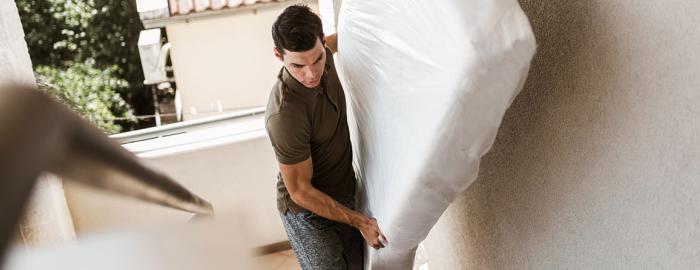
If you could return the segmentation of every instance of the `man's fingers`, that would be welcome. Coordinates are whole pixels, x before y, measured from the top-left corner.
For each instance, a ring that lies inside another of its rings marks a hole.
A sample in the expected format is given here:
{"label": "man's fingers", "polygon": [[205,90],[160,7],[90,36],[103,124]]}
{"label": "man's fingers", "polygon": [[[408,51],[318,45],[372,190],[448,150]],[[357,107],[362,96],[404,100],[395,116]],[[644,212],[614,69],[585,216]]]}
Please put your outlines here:
{"label": "man's fingers", "polygon": [[381,242],[377,240],[377,241],[374,242],[369,245],[375,249],[380,249],[385,247],[385,245],[381,243]]}
{"label": "man's fingers", "polygon": [[[388,241],[386,237],[382,233],[378,227],[378,223],[376,219],[377,218],[371,217],[369,219],[371,224],[369,229],[370,229],[368,233],[370,238],[375,238],[371,240],[373,241],[368,241],[367,244],[373,248],[376,249],[384,248],[384,247],[388,246]],[[368,240],[370,239],[365,238]]]}
{"label": "man's fingers", "polygon": [[388,246],[389,243],[387,238],[380,232],[378,232],[379,236],[378,234],[378,239],[380,243],[384,246]]}

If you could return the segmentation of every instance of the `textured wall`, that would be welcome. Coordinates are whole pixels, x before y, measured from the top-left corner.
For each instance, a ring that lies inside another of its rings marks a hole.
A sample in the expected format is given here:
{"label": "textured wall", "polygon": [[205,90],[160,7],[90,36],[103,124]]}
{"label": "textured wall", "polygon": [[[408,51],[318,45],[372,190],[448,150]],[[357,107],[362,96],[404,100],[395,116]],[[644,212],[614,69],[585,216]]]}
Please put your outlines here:
{"label": "textured wall", "polygon": [[20,83],[34,85],[35,81],[30,58],[28,52],[27,44],[24,39],[24,34],[16,5],[13,0],[0,0],[0,84],[5,83]]}
{"label": "textured wall", "polygon": [[426,242],[431,269],[698,269],[700,263],[700,119],[700,2],[692,0],[603,0],[539,1],[521,0],[521,4],[528,15],[538,38],[539,48],[525,88],[506,115],[493,149],[483,160],[479,179],[447,210]]}
{"label": "textured wall", "polygon": [[[75,234],[65,198],[62,182],[54,176],[47,174],[39,177],[31,199],[27,203],[24,216],[19,220],[17,241],[32,246],[59,244],[74,240]],[[31,60],[29,55],[24,33],[16,5],[13,0],[0,0],[0,84],[22,84],[32,86],[36,86]],[[6,156],[14,153],[1,153]],[[8,131],[0,130],[0,133]],[[30,121],[32,119],[21,119]],[[1,182],[7,179],[0,179]]]}

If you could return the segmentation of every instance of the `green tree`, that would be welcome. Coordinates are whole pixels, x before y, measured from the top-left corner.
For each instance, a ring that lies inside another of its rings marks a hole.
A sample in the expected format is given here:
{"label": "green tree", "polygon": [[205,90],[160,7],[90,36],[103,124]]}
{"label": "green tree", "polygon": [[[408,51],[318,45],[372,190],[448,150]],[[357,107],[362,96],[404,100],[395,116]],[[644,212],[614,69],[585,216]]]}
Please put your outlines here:
{"label": "green tree", "polygon": [[128,105],[114,89],[125,88],[128,84],[125,80],[114,78],[113,73],[117,70],[116,66],[106,69],[95,69],[91,60],[84,63],[77,63],[66,69],[58,69],[46,66],[38,66],[35,71],[39,85],[59,101],[67,105],[91,122],[106,132],[111,134],[121,132],[121,126],[114,124],[119,115],[121,119],[134,121],[135,119]]}
{"label": "green tree", "polygon": [[[80,113],[98,113],[91,110],[83,110],[89,105],[80,102],[100,102],[113,114],[109,117],[84,115],[87,119],[126,119],[118,121],[111,121],[114,126],[117,122],[126,130],[153,125],[149,122],[136,123],[133,113],[140,114],[153,114],[153,103],[149,88],[144,86],[137,45],[138,35],[143,28],[136,9],[134,0],[16,0],[31,58],[38,78],[42,78],[42,85],[51,85],[55,88],[47,90],[57,95],[59,90],[65,96],[58,96],[59,100],[71,96],[69,92],[102,91],[94,94],[98,96],[109,95],[113,92],[119,93],[119,98],[99,99],[79,99],[66,103]],[[99,79],[108,80],[97,88],[93,78],[83,78],[79,76],[95,76],[99,74]],[[109,127],[108,123],[104,122],[97,125],[109,132],[122,129],[121,127]],[[72,78],[81,82],[72,84],[59,77],[71,74]],[[60,87],[94,87],[83,89],[54,89]],[[121,83],[110,83],[118,80]],[[121,103],[131,104],[125,106]]]}

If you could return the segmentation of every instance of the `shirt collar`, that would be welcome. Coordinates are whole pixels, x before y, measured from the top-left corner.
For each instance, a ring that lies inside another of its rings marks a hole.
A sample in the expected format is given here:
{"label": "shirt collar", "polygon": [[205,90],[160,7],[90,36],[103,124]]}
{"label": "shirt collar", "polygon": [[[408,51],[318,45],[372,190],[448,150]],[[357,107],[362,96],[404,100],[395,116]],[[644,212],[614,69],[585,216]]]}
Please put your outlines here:
{"label": "shirt collar", "polygon": [[[313,88],[309,88],[305,86],[293,77],[285,67],[282,67],[280,78],[289,88],[295,91],[306,93],[323,93],[323,79],[317,87]],[[323,76],[325,78],[325,71]]]}

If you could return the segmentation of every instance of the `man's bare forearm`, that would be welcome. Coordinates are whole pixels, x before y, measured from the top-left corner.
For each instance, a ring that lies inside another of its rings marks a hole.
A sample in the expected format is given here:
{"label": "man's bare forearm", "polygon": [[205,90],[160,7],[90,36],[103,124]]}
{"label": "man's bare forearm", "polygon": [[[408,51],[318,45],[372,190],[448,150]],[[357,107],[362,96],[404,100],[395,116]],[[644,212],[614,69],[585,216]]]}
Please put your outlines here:
{"label": "man's bare forearm", "polygon": [[333,35],[326,36],[324,39],[325,42],[327,47],[331,50],[332,53],[336,53],[337,51],[337,34],[331,34]]}
{"label": "man's bare forearm", "polygon": [[341,204],[326,194],[313,187],[311,180],[313,173],[313,166],[312,159],[309,158],[301,162],[289,165],[280,163],[280,170],[285,185],[293,201],[298,205],[322,217],[338,222],[350,225],[358,229],[369,245],[375,248],[381,248],[385,246],[382,242],[386,243],[386,239],[379,229],[376,219],[368,217]]}
{"label": "man's bare forearm", "polygon": [[350,225],[358,228],[366,223],[369,218],[362,214],[346,207],[322,192],[311,186],[297,191],[292,196],[292,200],[300,206],[316,214],[325,218]]}

